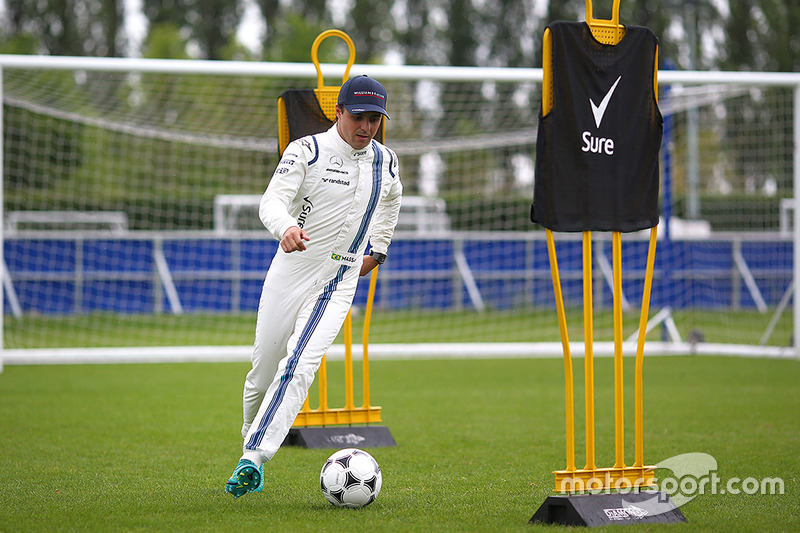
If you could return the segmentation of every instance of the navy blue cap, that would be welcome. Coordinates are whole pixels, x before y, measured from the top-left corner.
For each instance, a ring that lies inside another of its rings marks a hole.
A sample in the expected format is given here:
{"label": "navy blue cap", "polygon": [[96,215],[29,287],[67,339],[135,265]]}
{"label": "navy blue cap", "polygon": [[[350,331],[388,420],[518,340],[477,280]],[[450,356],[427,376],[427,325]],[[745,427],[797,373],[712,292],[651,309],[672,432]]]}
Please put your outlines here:
{"label": "navy blue cap", "polygon": [[343,84],[340,90],[337,103],[351,113],[354,114],[362,113],[371,111],[378,112],[389,118],[386,108],[387,93],[383,86],[377,81],[365,75],[350,78],[350,79]]}

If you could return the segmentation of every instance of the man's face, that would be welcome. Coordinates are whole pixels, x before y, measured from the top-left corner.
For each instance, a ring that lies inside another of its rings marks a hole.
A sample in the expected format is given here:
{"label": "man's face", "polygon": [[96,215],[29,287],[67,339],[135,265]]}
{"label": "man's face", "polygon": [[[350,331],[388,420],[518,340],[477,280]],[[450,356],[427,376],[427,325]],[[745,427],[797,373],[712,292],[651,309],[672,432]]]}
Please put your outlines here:
{"label": "man's face", "polygon": [[383,114],[372,111],[356,114],[352,114],[343,107],[336,105],[337,125],[337,129],[341,137],[353,148],[357,150],[362,149],[368,146],[380,127]]}

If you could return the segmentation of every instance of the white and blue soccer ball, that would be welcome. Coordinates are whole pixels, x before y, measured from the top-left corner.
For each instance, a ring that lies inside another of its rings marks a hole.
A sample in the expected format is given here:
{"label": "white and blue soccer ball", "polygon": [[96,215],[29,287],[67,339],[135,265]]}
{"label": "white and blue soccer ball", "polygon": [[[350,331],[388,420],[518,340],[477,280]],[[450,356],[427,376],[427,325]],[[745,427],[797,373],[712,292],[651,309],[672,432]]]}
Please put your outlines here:
{"label": "white and blue soccer ball", "polygon": [[365,451],[353,448],[347,448],[335,452],[325,461],[320,474],[320,481],[322,493],[329,502],[338,507],[361,508],[373,502],[380,492],[382,484],[382,476],[380,467],[374,458]]}

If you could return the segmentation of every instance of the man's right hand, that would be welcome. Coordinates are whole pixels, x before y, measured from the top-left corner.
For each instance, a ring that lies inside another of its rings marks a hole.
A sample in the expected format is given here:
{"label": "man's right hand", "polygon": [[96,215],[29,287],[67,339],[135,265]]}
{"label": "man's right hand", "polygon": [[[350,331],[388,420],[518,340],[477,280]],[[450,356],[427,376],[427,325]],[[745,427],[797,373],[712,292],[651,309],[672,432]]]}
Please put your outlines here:
{"label": "man's right hand", "polygon": [[306,232],[301,228],[297,226],[291,226],[284,234],[280,242],[280,246],[284,252],[289,253],[296,251],[302,251],[306,250],[306,244],[302,241],[310,241],[310,238]]}

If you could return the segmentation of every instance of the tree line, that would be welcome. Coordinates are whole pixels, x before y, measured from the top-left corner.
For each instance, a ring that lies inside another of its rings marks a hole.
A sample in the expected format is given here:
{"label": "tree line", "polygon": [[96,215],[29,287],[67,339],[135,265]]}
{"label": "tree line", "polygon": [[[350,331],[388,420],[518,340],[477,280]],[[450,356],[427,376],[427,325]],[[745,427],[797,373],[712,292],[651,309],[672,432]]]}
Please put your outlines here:
{"label": "tree line", "polygon": [[[146,21],[146,35],[138,51],[127,34],[125,0],[7,0],[0,26],[0,53],[116,57],[136,56],[173,59],[307,61],[310,44],[321,31],[334,27],[344,30],[355,40],[359,63],[383,63],[387,57],[399,57],[404,64],[425,65],[513,67],[536,67],[541,65],[541,41],[546,23],[555,20],[582,20],[585,0],[548,0],[540,5],[530,0],[352,0],[346,3],[323,0],[253,0],[264,27],[259,39],[261,50],[256,54],[237,41],[236,34],[244,13],[245,0],[141,0],[142,15]],[[792,0],[622,0],[619,19],[624,23],[649,27],[659,36],[661,55],[679,69],[710,69],[772,71],[800,71],[800,2]],[[612,0],[594,0],[595,18],[610,18]]]}

